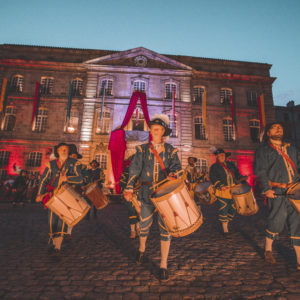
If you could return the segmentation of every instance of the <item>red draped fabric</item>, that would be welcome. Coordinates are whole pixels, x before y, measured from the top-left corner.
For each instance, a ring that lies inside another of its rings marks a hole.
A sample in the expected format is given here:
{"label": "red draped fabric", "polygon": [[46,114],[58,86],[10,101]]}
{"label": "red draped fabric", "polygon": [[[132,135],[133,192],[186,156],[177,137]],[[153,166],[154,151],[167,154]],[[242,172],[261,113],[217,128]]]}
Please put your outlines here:
{"label": "red draped fabric", "polygon": [[117,129],[111,132],[109,144],[109,149],[111,153],[111,161],[113,173],[115,181],[115,185],[116,193],[121,193],[119,182],[123,169],[123,162],[125,154],[126,148],[125,134],[124,127],[128,124],[137,105],[138,99],[140,99],[141,105],[145,120],[148,125],[150,120],[148,111],[146,94],[142,92],[133,92],[128,107],[126,114],[121,126]]}

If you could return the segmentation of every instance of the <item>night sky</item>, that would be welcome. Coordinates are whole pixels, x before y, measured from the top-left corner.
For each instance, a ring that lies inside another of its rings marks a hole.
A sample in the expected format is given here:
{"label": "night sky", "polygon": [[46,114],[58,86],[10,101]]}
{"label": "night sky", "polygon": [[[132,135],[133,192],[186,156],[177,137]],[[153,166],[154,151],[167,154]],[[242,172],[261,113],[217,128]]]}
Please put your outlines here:
{"label": "night sky", "polygon": [[300,104],[300,0],[205,0],[150,0],[105,0],[60,0],[44,1],[20,0],[8,1],[1,0],[0,19],[0,43],[36,45],[94,49],[119,50],[125,50],[141,46],[162,54],[172,54],[245,61],[260,62],[272,64],[271,76],[278,77],[273,86],[274,101],[276,105],[285,105],[289,100],[294,100],[296,104]]}

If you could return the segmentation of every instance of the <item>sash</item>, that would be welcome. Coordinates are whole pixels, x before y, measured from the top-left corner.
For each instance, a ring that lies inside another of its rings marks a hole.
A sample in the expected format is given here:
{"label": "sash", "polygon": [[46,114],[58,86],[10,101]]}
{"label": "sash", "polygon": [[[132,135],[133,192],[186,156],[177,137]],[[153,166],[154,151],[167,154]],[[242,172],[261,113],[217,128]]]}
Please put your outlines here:
{"label": "sash", "polygon": [[154,155],[159,163],[162,170],[165,176],[168,177],[168,175],[166,169],[162,160],[158,153],[155,149],[152,143],[149,143],[148,145],[149,149],[151,149],[154,154]]}

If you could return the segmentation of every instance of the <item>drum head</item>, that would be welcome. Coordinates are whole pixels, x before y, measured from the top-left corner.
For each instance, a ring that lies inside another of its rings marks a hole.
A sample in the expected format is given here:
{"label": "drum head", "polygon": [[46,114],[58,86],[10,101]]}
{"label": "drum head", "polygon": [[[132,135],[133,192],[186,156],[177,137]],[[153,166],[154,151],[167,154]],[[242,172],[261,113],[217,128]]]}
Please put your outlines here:
{"label": "drum head", "polygon": [[240,184],[232,188],[231,189],[231,193],[235,195],[240,195],[248,193],[251,189],[251,186],[248,184]]}
{"label": "drum head", "polygon": [[288,198],[292,199],[293,200],[300,200],[300,183],[299,183],[294,186],[293,187],[290,191],[287,192],[288,196]]}
{"label": "drum head", "polygon": [[152,193],[151,198],[158,198],[166,195],[172,192],[178,188],[182,183],[182,181],[180,180],[172,180],[168,182],[167,182],[160,187],[154,192]]}
{"label": "drum head", "polygon": [[195,189],[195,192],[200,193],[201,193],[208,189],[211,184],[210,182],[204,182],[199,184],[198,184]]}

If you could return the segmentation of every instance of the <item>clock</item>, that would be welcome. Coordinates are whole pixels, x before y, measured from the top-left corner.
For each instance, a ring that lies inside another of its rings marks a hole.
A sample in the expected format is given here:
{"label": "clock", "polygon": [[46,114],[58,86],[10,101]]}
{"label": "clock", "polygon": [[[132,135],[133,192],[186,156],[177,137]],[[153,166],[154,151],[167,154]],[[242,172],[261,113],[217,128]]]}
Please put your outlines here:
{"label": "clock", "polygon": [[142,55],[138,55],[140,56],[136,56],[134,59],[135,65],[139,67],[145,67],[147,65],[147,61],[148,62],[146,57]]}

